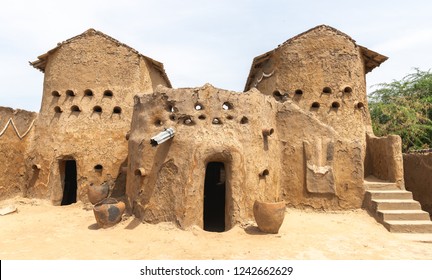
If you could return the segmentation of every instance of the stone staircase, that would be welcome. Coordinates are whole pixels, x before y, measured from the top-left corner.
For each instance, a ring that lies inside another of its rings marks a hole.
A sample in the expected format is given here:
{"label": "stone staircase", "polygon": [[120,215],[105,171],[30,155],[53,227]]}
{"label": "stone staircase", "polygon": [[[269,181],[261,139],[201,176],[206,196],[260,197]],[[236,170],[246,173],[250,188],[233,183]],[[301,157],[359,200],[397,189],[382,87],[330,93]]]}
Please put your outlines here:
{"label": "stone staircase", "polygon": [[391,232],[400,233],[432,233],[432,223],[428,212],[423,211],[419,202],[414,200],[411,192],[399,189],[396,185],[396,183],[387,182],[376,179],[376,178],[369,177],[364,179],[365,195],[363,205],[368,211],[377,221],[383,224],[385,228]]}

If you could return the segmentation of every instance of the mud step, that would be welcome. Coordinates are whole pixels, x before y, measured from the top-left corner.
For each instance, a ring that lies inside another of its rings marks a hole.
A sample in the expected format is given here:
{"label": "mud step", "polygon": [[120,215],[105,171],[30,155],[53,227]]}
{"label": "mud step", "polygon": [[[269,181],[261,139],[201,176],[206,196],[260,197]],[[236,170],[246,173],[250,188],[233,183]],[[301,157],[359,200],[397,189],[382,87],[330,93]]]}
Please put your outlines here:
{"label": "mud step", "polygon": [[421,210],[421,208],[420,203],[414,200],[404,199],[372,199],[372,209],[376,211],[383,210]]}
{"label": "mud step", "polygon": [[398,188],[396,183],[386,182],[376,182],[364,181],[364,186],[366,190],[397,190],[400,188]]}
{"label": "mud step", "polygon": [[400,221],[404,220],[407,221],[411,220],[424,221],[430,221],[430,218],[428,213],[424,211],[420,210],[381,210],[377,211],[377,218],[382,221],[387,221],[391,220]]}
{"label": "mud step", "polygon": [[430,220],[428,221],[404,220],[406,221],[394,220],[388,220],[383,222],[384,226],[391,232],[398,233],[432,233],[432,223]]}
{"label": "mud step", "polygon": [[369,195],[371,199],[408,199],[412,200],[413,199],[412,192],[407,191],[403,190],[368,190],[365,195]]}

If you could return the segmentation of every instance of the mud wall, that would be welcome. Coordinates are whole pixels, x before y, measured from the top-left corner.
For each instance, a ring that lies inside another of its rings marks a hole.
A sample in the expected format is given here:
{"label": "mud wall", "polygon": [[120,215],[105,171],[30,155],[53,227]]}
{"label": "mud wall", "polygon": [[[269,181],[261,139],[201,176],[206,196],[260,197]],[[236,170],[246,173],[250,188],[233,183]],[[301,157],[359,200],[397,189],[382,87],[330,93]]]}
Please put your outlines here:
{"label": "mud wall", "polygon": [[[279,201],[280,159],[278,140],[273,111],[273,100],[255,91],[241,93],[217,89],[208,84],[201,88],[171,90],[161,87],[153,94],[136,97],[134,114],[129,142],[129,161],[127,183],[127,194],[135,214],[146,222],[173,221],[183,228],[195,225],[203,226],[204,183],[207,163],[212,162],[224,162],[226,175],[226,195],[225,222],[227,230],[237,223],[252,219],[252,209],[255,199],[271,202]],[[150,138],[166,128],[174,128],[176,132],[174,138],[156,147],[150,146]]]}
{"label": "mud wall", "polygon": [[255,87],[265,94],[272,96],[280,103],[290,100],[299,106],[304,112],[309,112],[322,122],[333,127],[341,137],[351,139],[361,139],[363,145],[367,125],[370,125],[370,118],[367,106],[364,63],[360,47],[348,36],[330,27],[320,26],[286,41],[277,48],[263,56],[260,63],[256,62],[249,87]]}
{"label": "mud wall", "polygon": [[414,154],[403,154],[403,160],[404,170],[405,186],[407,190],[412,192],[414,199],[420,202],[423,210],[428,212],[432,217],[432,153],[418,154],[412,153]]}
{"label": "mud wall", "polygon": [[33,128],[33,122],[37,115],[36,113],[22,110],[15,110],[10,108],[0,107],[0,199],[10,198],[17,195],[25,195],[25,185],[28,178],[26,172],[25,163],[26,153],[32,137]]}
{"label": "mud wall", "polygon": [[127,142],[125,136],[129,129],[132,116],[133,97],[136,92],[151,92],[156,85],[152,82],[152,76],[155,81],[168,83],[162,78],[156,79],[161,74],[148,63],[143,56],[132,49],[94,31],[90,30],[49,52],[45,68],[45,72],[42,105],[39,117],[35,124],[35,139],[27,163],[27,168],[37,163],[41,168],[37,172],[27,171],[33,176],[28,185],[29,195],[51,199],[54,204],[60,204],[63,196],[65,171],[64,165],[67,160],[76,161],[77,185],[77,199],[87,201],[87,188],[107,182],[112,191],[125,194],[125,173],[121,173],[127,162]]}
{"label": "mud wall", "polygon": [[395,182],[400,189],[404,189],[403,161],[401,140],[399,136],[395,135],[392,135],[384,137],[378,137],[368,134],[367,137],[367,154],[365,160],[365,176],[373,175],[379,179],[391,182]]}
{"label": "mud wall", "polygon": [[256,87],[264,94],[273,97],[278,105],[277,122],[282,144],[283,169],[281,171],[283,198],[296,207],[309,207],[327,209],[357,208],[361,206],[363,192],[364,160],[366,156],[366,135],[370,130],[370,118],[367,106],[364,61],[361,48],[347,35],[327,26],[319,26],[285,42],[272,51],[256,58],[252,66],[246,89]]}
{"label": "mud wall", "polygon": [[277,127],[281,148],[282,162],[281,177],[282,199],[286,201],[288,205],[301,208],[330,209],[334,210],[343,209],[360,208],[364,191],[362,187],[363,179],[362,148],[361,141],[343,138],[331,127],[323,123],[313,115],[305,112],[294,103],[287,102],[277,113]]}

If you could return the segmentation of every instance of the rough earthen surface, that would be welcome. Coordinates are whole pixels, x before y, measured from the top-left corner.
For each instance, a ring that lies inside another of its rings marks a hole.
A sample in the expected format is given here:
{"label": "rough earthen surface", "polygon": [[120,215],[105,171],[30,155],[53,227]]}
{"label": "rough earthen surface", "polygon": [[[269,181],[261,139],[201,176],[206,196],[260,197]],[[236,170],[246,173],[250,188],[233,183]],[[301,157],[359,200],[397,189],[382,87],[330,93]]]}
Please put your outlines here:
{"label": "rough earthen surface", "polygon": [[[27,173],[32,175],[27,187],[29,195],[34,197],[49,198],[54,204],[59,205],[64,197],[66,165],[68,161],[76,161],[77,200],[87,201],[87,191],[90,186],[105,183],[110,184],[110,190],[124,195],[126,174],[122,171],[127,164],[127,142],[125,136],[129,129],[132,116],[133,96],[138,92],[151,92],[157,84],[170,84],[161,71],[154,66],[153,61],[141,55],[134,50],[97,31],[91,29],[61,44],[56,48],[41,56],[33,65],[45,72],[42,103],[40,113],[35,123],[34,137],[28,153],[27,166]],[[36,172],[29,167],[36,164],[41,168]]]}
{"label": "rough earthen surface", "polygon": [[33,132],[33,123],[37,115],[36,113],[23,110],[15,110],[10,108],[0,107],[0,199],[8,198],[18,195],[25,195],[25,186],[28,179],[28,175],[26,171],[26,166],[25,162],[27,150],[30,143]]}
{"label": "rough earthen surface", "polygon": [[[364,194],[363,180],[365,176],[374,175],[380,179],[396,183],[403,190],[402,156],[398,137],[377,138],[373,136],[367,105],[365,74],[384,61],[386,57],[358,45],[346,34],[327,26],[318,26],[287,41],[277,48],[254,59],[244,92],[235,92],[216,88],[208,84],[198,88],[172,89],[162,64],[142,55],[135,50],[100,32],[91,29],[60,44],[30,64],[45,73],[41,108],[25,141],[15,139],[10,125],[6,127],[0,140],[6,145],[0,149],[5,155],[1,160],[16,157],[15,163],[2,162],[6,170],[18,167],[21,182],[15,186],[11,183],[13,176],[3,176],[3,189],[19,189],[28,196],[49,199],[55,205],[88,200],[88,188],[104,184],[109,185],[109,195],[116,197],[126,195],[128,210],[142,221],[154,223],[169,221],[183,228],[195,225],[206,228],[206,215],[214,210],[213,203],[209,208],[207,201],[221,201],[215,207],[222,209],[222,232],[251,219],[254,200],[270,202],[284,201],[292,207],[334,210],[361,208]],[[159,145],[150,139],[169,128],[175,130],[174,137]],[[28,122],[17,119],[17,127],[28,127]],[[219,198],[212,198],[215,192]]]}
{"label": "rough earthen surface", "polygon": [[405,183],[406,189],[412,192],[415,200],[419,201],[423,210],[428,212],[432,217],[432,153],[418,154],[412,153],[414,154],[404,154],[403,159],[405,179]]}

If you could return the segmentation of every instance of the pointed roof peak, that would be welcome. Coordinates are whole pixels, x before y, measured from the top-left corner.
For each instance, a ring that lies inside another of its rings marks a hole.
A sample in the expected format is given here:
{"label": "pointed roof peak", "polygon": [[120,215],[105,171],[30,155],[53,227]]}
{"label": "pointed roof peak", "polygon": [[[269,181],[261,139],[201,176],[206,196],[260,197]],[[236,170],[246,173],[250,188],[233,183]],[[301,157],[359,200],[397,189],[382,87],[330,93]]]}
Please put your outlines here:
{"label": "pointed roof peak", "polygon": [[142,57],[152,64],[154,67],[160,71],[170,86],[171,84],[167,76],[162,63],[155,60],[140,53],[133,48],[123,43],[108,35],[104,34],[104,33],[93,28],[89,28],[89,29],[82,33],[76,36],[70,38],[62,42],[58,43],[56,47],[39,56],[37,60],[33,62],[29,62],[31,66],[43,72],[44,72],[48,57],[64,45],[84,37],[97,35],[103,37],[119,46],[122,46],[128,49],[132,52]]}

